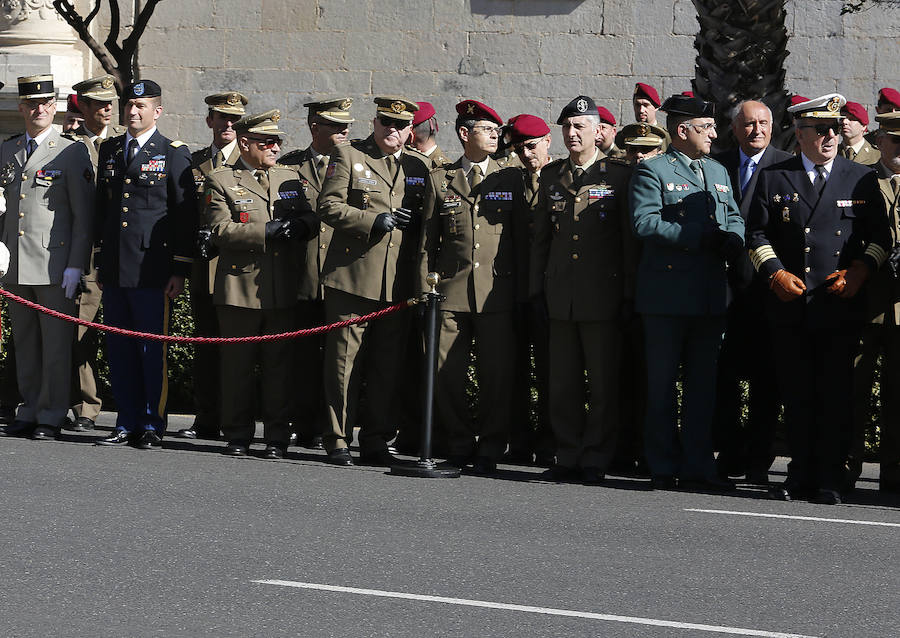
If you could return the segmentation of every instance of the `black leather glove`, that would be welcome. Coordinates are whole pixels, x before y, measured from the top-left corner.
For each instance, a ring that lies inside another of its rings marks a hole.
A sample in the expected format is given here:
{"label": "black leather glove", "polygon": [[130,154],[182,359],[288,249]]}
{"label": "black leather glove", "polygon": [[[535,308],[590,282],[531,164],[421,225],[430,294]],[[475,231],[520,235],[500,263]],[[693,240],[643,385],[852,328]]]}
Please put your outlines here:
{"label": "black leather glove", "polygon": [[217,255],[218,251],[212,240],[212,231],[208,229],[198,229],[196,238],[197,252],[200,257],[205,260],[211,259]]}
{"label": "black leather glove", "polygon": [[87,294],[89,291],[86,280],[84,275],[82,274],[79,279],[79,281],[76,289],[76,293],[82,293]]}
{"label": "black leather glove", "polygon": [[382,213],[377,215],[372,227],[372,232],[383,233],[387,233],[392,231],[395,227],[397,225],[395,217],[390,213]]}
{"label": "black leather glove", "polygon": [[405,208],[397,208],[392,211],[392,215],[394,218],[396,227],[402,231],[408,230],[412,224],[412,211]]}
{"label": "black leather glove", "polygon": [[718,252],[720,243],[719,232],[719,228],[713,225],[704,226],[700,239],[700,249],[703,251],[711,251]]}
{"label": "black leather glove", "polygon": [[743,246],[743,239],[738,234],[719,229],[716,233],[718,240],[718,253],[728,261],[733,261],[739,257]]}
{"label": "black leather glove", "polygon": [[268,241],[280,241],[290,239],[290,230],[289,221],[287,220],[276,219],[266,222],[265,231],[265,239]]}
{"label": "black leather glove", "polygon": [[286,238],[301,242],[310,239],[314,234],[318,227],[317,225],[312,227],[304,220],[300,218],[293,218],[286,221],[287,223]]}

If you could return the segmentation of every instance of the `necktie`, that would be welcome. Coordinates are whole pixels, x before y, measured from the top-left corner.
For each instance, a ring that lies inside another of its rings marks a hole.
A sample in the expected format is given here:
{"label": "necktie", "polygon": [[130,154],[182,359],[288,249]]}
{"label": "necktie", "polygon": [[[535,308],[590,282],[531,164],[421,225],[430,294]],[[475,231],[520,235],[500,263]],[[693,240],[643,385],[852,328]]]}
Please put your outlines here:
{"label": "necktie", "polygon": [[813,182],[813,185],[819,195],[821,195],[826,183],[826,173],[824,167],[821,165],[816,165],[815,168],[817,174]]}
{"label": "necktie", "polygon": [[26,149],[26,163],[37,147],[37,142],[33,139],[29,139]]}
{"label": "necktie", "polygon": [[704,182],[704,177],[703,170],[701,164],[699,160],[694,160],[690,162],[690,167],[693,172],[697,175],[701,182]]}
{"label": "necktie", "polygon": [[741,193],[744,193],[754,172],[756,164],[751,158],[747,158],[741,168],[740,183]]}
{"label": "necktie", "polygon": [[851,147],[848,146],[844,148],[844,157],[850,160],[854,160],[857,154],[855,150]]}
{"label": "necktie", "polygon": [[482,171],[481,167],[477,164],[473,166],[469,176],[470,178],[470,188],[474,188],[473,189],[481,183],[483,178]]}
{"label": "necktie", "polygon": [[269,182],[266,171],[261,170],[257,170],[255,176],[258,182],[267,194],[269,190]]}
{"label": "necktie", "polygon": [[576,167],[573,173],[573,184],[576,188],[580,186],[581,180],[584,174],[584,169],[581,167]]}
{"label": "necktie", "polygon": [[223,166],[225,162],[225,158],[222,150],[218,150],[215,156],[214,163],[214,167],[217,168]]}
{"label": "necktie", "polygon": [[900,174],[892,175],[891,182],[895,203],[900,197]]}
{"label": "necktie", "polygon": [[129,164],[133,161],[139,150],[139,145],[138,141],[134,138],[132,138],[129,144],[128,151],[127,159]]}
{"label": "necktie", "polygon": [[104,140],[100,137],[98,136],[94,139],[93,143],[95,147],[96,150],[99,151],[100,146]]}

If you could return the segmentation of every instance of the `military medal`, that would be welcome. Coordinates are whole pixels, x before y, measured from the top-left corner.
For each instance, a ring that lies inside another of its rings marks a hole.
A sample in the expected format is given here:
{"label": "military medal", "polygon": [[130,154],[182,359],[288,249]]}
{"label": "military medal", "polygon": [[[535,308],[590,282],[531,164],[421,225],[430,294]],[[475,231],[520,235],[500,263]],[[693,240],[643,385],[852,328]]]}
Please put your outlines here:
{"label": "military medal", "polygon": [[240,212],[239,217],[241,223],[248,223],[250,217],[248,212]]}
{"label": "military medal", "polygon": [[781,197],[779,194],[775,194],[773,197],[773,202],[776,203],[780,203],[782,198]]}
{"label": "military medal", "polygon": [[784,222],[790,222],[791,218],[790,215],[790,211],[789,207],[784,207],[782,211],[782,218]]}
{"label": "military medal", "polygon": [[11,183],[15,174],[15,166],[12,160],[0,169],[0,184],[5,186]]}

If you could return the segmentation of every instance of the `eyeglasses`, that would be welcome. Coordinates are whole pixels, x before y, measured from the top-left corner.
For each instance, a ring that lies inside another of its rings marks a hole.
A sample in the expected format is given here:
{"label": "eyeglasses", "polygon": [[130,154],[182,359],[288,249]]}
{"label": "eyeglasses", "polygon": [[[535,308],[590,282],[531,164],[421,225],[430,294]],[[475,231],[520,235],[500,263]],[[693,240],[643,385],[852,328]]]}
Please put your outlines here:
{"label": "eyeglasses", "polygon": [[54,98],[41,98],[27,99],[22,101],[26,108],[30,110],[36,110],[41,107],[50,108],[55,102]]}
{"label": "eyeglasses", "polygon": [[813,125],[801,125],[797,128],[815,129],[817,136],[827,136],[832,130],[836,136],[841,128],[841,124],[838,122],[834,123],[825,123]]}
{"label": "eyeglasses", "polygon": [[519,144],[515,145],[514,150],[519,153],[522,153],[526,149],[530,151],[534,151],[543,140],[542,138],[541,140],[533,141]]}
{"label": "eyeglasses", "polygon": [[476,131],[482,130],[484,134],[488,136],[499,135],[500,128],[496,126],[480,125],[476,125],[471,128],[471,130]]}
{"label": "eyeglasses", "polygon": [[280,146],[282,142],[281,138],[276,137],[274,138],[263,138],[250,137],[246,138],[256,143],[261,149],[267,150],[271,149],[276,146]]}
{"label": "eyeglasses", "polygon": [[387,128],[393,128],[397,130],[401,130],[411,125],[411,121],[393,119],[388,117],[380,116],[377,118],[381,125]]}
{"label": "eyeglasses", "polygon": [[716,129],[716,123],[709,123],[698,125],[699,124],[687,123],[692,127],[698,132],[701,133],[715,131]]}

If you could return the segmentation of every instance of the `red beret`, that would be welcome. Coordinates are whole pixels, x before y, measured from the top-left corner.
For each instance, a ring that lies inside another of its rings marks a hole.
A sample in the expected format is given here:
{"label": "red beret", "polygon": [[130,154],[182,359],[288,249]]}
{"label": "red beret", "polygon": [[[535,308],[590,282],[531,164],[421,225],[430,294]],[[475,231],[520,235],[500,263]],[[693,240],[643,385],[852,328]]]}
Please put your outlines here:
{"label": "red beret", "polygon": [[847,116],[857,120],[863,125],[868,126],[869,122],[868,114],[864,106],[860,103],[848,101],[841,111],[846,116]]}
{"label": "red beret", "polygon": [[493,109],[482,103],[475,100],[464,100],[456,105],[456,110],[459,115],[466,119],[479,120],[490,120],[499,125],[503,125],[503,120]]}
{"label": "red beret", "polygon": [[602,106],[597,106],[597,110],[601,121],[616,127],[616,119],[609,110]]}
{"label": "red beret", "polygon": [[435,110],[432,104],[428,102],[415,102],[420,107],[414,114],[412,125],[415,126],[435,116]]}
{"label": "red beret", "polygon": [[900,92],[892,88],[886,87],[879,90],[878,97],[879,95],[879,102],[884,101],[888,102],[900,110]]}
{"label": "red beret", "polygon": [[686,97],[691,97],[691,98],[695,97],[694,93],[691,91],[684,91],[680,94]]}
{"label": "red beret", "polygon": [[649,100],[657,108],[661,106],[661,101],[655,88],[649,84],[638,82],[635,86],[634,94],[633,98],[643,97]]}
{"label": "red beret", "polygon": [[78,99],[77,94],[70,94],[67,99],[67,111],[75,113],[81,113],[78,104]]}
{"label": "red beret", "polygon": [[529,114],[520,114],[509,119],[507,133],[510,139],[510,143],[517,143],[525,140],[543,137],[549,133],[550,129],[546,122],[542,118]]}
{"label": "red beret", "polygon": [[793,106],[805,102],[810,101],[810,99],[804,96],[798,95],[796,94],[791,96],[790,101],[790,105]]}

